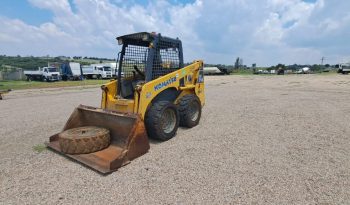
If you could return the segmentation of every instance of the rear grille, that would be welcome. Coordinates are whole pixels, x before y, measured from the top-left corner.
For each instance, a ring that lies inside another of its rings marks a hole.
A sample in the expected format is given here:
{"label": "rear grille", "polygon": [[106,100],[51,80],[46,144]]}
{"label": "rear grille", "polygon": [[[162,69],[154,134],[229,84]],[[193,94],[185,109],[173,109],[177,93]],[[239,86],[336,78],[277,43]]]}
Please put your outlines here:
{"label": "rear grille", "polygon": [[152,80],[170,73],[175,71],[179,69],[180,67],[179,51],[178,47],[180,46],[175,43],[169,42],[167,42],[160,40],[158,44],[154,60],[153,61]]}

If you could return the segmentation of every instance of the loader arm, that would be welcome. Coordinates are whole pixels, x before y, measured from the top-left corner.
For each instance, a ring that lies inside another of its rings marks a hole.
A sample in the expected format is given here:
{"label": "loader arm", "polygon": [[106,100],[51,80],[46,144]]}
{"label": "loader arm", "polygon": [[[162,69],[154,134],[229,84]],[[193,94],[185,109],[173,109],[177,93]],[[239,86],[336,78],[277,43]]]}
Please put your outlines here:
{"label": "loader arm", "polygon": [[202,72],[203,65],[203,61],[195,61],[191,64],[183,68],[168,74],[146,83],[141,86],[136,88],[136,91],[134,95],[134,99],[123,99],[117,96],[117,80],[112,81],[102,86],[102,96],[101,105],[102,109],[117,111],[126,113],[129,112],[139,114],[142,120],[144,120],[146,112],[149,107],[151,103],[158,94],[165,90],[170,88],[175,89],[180,92],[178,99],[184,95],[191,93],[195,93],[199,98],[203,107],[205,100],[204,92],[203,71]]}
{"label": "loader arm", "polygon": [[[172,88],[177,90],[180,93],[177,99],[181,98],[183,95],[191,93],[196,93],[200,100],[203,107],[205,102],[204,89],[204,83],[202,79],[199,79],[202,77],[200,73],[203,66],[203,61],[195,61],[195,62],[183,68],[173,72],[149,82],[142,86],[142,90],[140,91],[138,115],[139,113],[141,117],[144,120],[146,112],[154,98],[164,91],[164,90]],[[177,102],[175,99],[175,104]]]}

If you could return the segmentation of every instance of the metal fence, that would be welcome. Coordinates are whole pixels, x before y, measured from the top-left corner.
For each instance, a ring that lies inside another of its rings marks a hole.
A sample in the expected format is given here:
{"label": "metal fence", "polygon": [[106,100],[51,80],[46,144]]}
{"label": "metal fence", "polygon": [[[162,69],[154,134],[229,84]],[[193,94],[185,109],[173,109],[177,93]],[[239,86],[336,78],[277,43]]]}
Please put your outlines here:
{"label": "metal fence", "polygon": [[26,78],[22,69],[16,69],[18,70],[10,71],[0,71],[0,80],[25,80]]}

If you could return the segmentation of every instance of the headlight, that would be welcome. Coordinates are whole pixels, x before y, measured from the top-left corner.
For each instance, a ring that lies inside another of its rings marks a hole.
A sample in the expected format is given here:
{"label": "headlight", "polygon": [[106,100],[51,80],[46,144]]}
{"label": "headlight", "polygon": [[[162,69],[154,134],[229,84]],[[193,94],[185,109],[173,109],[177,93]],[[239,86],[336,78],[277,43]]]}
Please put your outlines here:
{"label": "headlight", "polygon": [[142,37],[143,42],[144,41],[147,41],[148,39],[148,34],[144,34]]}

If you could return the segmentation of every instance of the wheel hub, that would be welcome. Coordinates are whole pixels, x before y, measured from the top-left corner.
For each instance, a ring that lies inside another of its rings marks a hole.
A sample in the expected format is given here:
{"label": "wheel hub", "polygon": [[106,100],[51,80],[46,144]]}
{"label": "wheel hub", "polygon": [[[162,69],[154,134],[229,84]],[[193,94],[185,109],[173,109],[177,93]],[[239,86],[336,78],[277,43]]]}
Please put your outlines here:
{"label": "wheel hub", "polygon": [[189,104],[190,115],[190,119],[193,121],[196,121],[198,119],[199,115],[199,106],[197,102],[193,101]]}
{"label": "wheel hub", "polygon": [[162,118],[163,124],[162,128],[165,133],[170,133],[174,130],[176,123],[176,115],[174,111],[175,110],[170,109],[166,109],[163,113]]}

